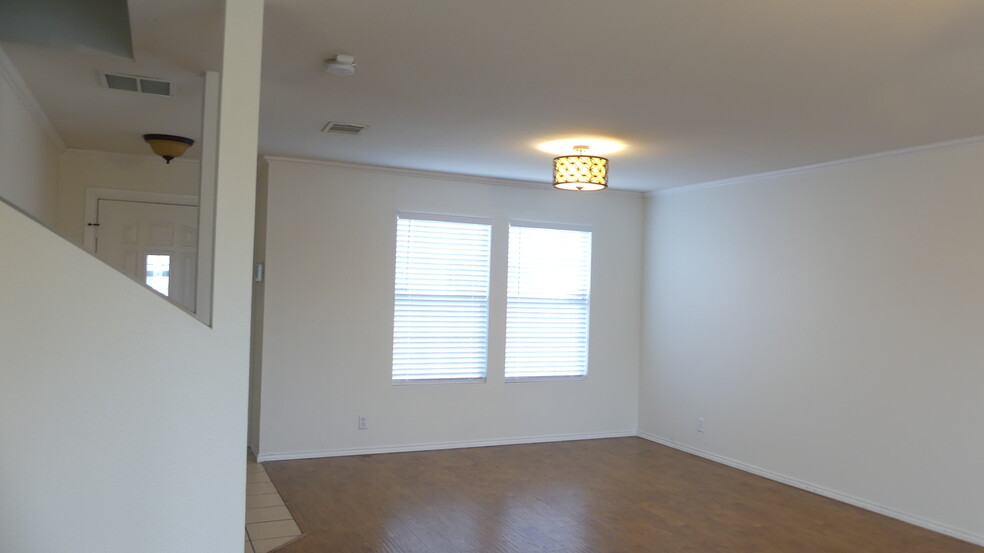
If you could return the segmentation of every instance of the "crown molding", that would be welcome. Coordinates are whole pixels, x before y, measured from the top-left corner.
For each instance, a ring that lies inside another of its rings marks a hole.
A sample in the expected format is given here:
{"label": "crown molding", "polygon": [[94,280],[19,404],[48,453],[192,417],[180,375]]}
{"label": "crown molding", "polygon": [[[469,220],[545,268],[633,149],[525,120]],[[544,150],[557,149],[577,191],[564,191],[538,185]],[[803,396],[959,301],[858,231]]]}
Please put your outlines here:
{"label": "crown molding", "polygon": [[0,46],[0,75],[10,86],[24,107],[39,126],[52,141],[58,150],[62,152],[66,150],[67,146],[24,80],[22,76],[3,48]]}
{"label": "crown molding", "polygon": [[754,174],[732,178],[646,192],[645,197],[650,198],[698,191],[708,189],[758,181],[805,173],[845,165],[855,164],[880,159],[901,156],[923,152],[954,148],[984,142],[984,135],[976,136],[881,152],[793,168]]}
{"label": "crown molding", "polygon": [[[279,162],[303,164],[360,171],[376,172],[380,173],[426,179],[441,180],[463,183],[515,187],[551,192],[565,192],[555,190],[549,183],[509,179],[414,169],[336,161],[311,159],[282,156],[262,155],[261,160],[268,163],[273,162]],[[603,191],[588,193],[592,194],[612,195],[641,198],[642,192],[622,190],[614,190],[610,188]]]}

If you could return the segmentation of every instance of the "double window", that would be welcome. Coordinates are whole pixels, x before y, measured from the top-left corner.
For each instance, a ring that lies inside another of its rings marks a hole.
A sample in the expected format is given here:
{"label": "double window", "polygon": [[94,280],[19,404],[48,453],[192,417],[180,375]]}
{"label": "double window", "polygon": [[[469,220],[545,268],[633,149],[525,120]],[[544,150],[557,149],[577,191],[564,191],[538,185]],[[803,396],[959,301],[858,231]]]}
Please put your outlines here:
{"label": "double window", "polygon": [[[398,217],[392,381],[483,381],[487,370],[492,224],[485,220],[402,214]],[[587,372],[588,329],[590,294],[591,232],[581,228],[513,222],[509,227],[505,335],[505,377],[507,381],[572,378],[583,378]]]}

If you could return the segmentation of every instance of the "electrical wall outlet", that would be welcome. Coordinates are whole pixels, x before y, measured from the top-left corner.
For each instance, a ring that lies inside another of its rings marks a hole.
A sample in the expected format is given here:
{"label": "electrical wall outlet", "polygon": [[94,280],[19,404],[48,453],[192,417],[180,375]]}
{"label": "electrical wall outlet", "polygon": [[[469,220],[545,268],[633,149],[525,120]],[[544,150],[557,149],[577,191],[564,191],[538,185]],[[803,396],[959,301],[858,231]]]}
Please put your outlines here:
{"label": "electrical wall outlet", "polygon": [[699,417],[697,423],[697,431],[703,433],[705,430],[705,420],[703,417]]}
{"label": "electrical wall outlet", "polygon": [[359,416],[358,419],[358,429],[361,430],[366,430],[368,429],[367,418],[366,416]]}

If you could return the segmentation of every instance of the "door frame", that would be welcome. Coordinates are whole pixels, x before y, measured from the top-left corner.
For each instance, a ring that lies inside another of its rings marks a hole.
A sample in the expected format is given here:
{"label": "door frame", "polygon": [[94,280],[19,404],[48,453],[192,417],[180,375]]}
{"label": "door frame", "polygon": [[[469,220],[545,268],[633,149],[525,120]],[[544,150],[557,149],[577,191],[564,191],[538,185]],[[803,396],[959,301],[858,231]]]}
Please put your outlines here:
{"label": "door frame", "polygon": [[[91,253],[95,254],[96,244],[96,226],[98,219],[98,201],[103,200],[108,200],[192,206],[199,207],[199,201],[197,196],[117,189],[99,188],[87,188],[86,193],[84,239],[84,248]],[[202,229],[199,229],[199,243],[201,240]]]}
{"label": "door frame", "polygon": [[214,228],[212,224],[215,215],[203,214],[198,196],[118,189],[100,188],[87,188],[86,193],[84,239],[84,248],[95,256],[97,227],[92,224],[98,223],[98,204],[100,200],[121,201],[189,206],[199,207],[199,211],[197,280],[197,291],[194,311],[192,313],[205,324],[210,324],[211,290],[211,258],[205,265],[201,261],[203,244],[207,244],[210,251],[213,240]]}

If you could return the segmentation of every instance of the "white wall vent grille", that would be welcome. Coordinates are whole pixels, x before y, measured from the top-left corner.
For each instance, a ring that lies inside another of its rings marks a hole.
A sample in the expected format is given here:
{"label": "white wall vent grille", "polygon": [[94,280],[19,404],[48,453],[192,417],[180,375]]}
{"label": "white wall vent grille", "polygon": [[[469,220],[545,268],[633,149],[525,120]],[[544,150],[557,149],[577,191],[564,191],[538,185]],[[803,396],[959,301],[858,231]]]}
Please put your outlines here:
{"label": "white wall vent grille", "polygon": [[367,128],[367,125],[362,125],[329,121],[321,131],[325,133],[334,133],[352,135],[357,135]]}
{"label": "white wall vent grille", "polygon": [[133,75],[102,73],[104,85],[111,89],[129,91],[168,97],[173,95],[173,87],[171,83],[160,79],[137,76]]}

